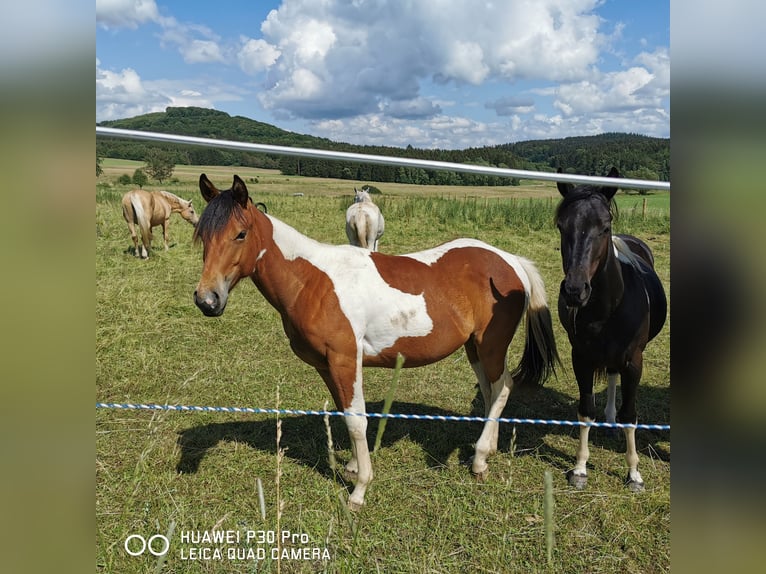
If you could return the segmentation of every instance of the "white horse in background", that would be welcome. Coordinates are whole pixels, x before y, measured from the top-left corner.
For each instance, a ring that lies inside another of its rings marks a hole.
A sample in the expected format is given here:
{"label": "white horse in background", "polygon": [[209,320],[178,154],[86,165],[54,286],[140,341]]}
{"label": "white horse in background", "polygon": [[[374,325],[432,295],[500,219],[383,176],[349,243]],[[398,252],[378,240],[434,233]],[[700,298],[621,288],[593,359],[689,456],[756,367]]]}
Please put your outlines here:
{"label": "white horse in background", "polygon": [[374,251],[378,251],[378,242],[384,231],[384,218],[378,206],[374,204],[368,191],[354,189],[355,194],[354,202],[346,211],[346,231],[350,244]]}

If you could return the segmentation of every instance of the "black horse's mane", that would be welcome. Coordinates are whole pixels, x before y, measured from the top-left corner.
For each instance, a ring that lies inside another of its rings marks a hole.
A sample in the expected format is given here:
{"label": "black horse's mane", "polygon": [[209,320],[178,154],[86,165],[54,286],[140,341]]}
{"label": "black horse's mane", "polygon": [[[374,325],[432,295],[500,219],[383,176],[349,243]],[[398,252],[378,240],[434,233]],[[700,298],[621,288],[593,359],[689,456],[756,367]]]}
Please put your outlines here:
{"label": "black horse's mane", "polygon": [[204,244],[214,235],[221,231],[226,225],[233,215],[238,218],[239,222],[245,223],[245,212],[235,199],[231,190],[226,190],[217,195],[210,201],[200,217],[194,232],[194,241],[197,242],[201,240]]}

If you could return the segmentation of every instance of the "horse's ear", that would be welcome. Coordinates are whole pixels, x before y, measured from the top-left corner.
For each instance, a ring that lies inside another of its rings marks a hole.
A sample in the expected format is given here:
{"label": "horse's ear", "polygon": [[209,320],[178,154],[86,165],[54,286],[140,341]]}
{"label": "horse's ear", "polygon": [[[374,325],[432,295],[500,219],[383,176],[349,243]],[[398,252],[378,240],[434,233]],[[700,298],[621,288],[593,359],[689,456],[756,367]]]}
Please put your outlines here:
{"label": "horse's ear", "polygon": [[238,176],[234,175],[232,188],[231,189],[233,196],[235,200],[242,208],[246,208],[249,198],[248,190],[243,180]]}
{"label": "horse's ear", "polygon": [[[610,186],[606,187],[601,187],[600,191],[607,199],[611,199],[616,193],[618,188],[615,186]],[[607,176],[611,178],[619,178],[620,176],[619,172],[616,167],[613,166]]]}
{"label": "horse's ear", "polygon": [[[559,192],[562,196],[566,196],[570,192],[571,192],[574,186],[570,183],[561,182],[557,182],[557,187]],[[557,173],[562,173],[563,171],[561,167],[557,168]]]}
{"label": "horse's ear", "polygon": [[220,192],[207,177],[204,173],[200,175],[199,184],[200,190],[202,195],[206,202],[210,202],[214,197],[220,194]]}

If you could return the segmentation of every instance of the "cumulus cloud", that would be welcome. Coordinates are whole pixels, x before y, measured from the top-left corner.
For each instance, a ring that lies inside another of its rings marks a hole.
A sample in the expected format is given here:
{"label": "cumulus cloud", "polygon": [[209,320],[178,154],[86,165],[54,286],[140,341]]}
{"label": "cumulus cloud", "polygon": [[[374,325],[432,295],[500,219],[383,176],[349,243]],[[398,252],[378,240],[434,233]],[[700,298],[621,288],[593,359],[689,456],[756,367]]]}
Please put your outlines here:
{"label": "cumulus cloud", "polygon": [[[159,15],[154,0],[105,0],[97,3],[97,22],[103,27],[132,27],[149,22],[158,28],[163,47],[177,50],[189,64],[220,63],[226,68],[230,81],[212,82],[142,82],[135,70],[97,70],[97,115],[116,114],[121,101],[126,108],[120,117],[125,117],[143,100],[143,113],[171,105],[203,105],[228,99],[253,98],[278,121],[308,122],[312,133],[340,141],[388,145],[457,148],[520,140],[615,131],[633,131],[655,135],[668,135],[669,59],[668,49],[643,46],[644,52],[631,58],[619,45],[628,25],[617,22],[607,29],[597,10],[604,0],[497,0],[478,9],[474,0],[435,0],[413,3],[391,3],[384,0],[284,0],[261,23],[260,35],[221,38],[206,26],[179,22],[169,15]],[[468,107],[483,108],[496,114],[485,121],[460,116]],[[484,103],[480,89],[491,84],[495,99]],[[608,59],[620,62],[621,68],[603,68]],[[251,77],[243,81],[232,75],[239,70]],[[247,92],[257,85],[255,95]]]}
{"label": "cumulus cloud", "polygon": [[116,28],[125,27],[135,29],[138,25],[159,19],[159,12],[156,5],[155,0],[96,0],[96,20],[97,24],[105,28]]}
{"label": "cumulus cloud", "polygon": [[642,52],[635,58],[636,62],[645,65],[633,66],[626,70],[600,74],[592,80],[585,80],[577,83],[563,84],[557,89],[557,96],[554,105],[566,116],[604,112],[618,112],[623,110],[658,109],[663,107],[663,101],[669,94],[669,57],[666,50],[659,50],[651,54]]}
{"label": "cumulus cloud", "polygon": [[265,86],[259,97],[263,107],[292,118],[347,117],[367,113],[401,114],[401,110],[425,110],[421,85],[426,82],[478,85],[492,79],[512,82],[521,79],[582,80],[591,76],[604,40],[599,31],[600,20],[593,12],[600,0],[539,0],[535,2],[496,2],[477,10],[474,0],[437,0],[393,7],[382,0],[363,2],[316,2],[312,0],[285,0],[278,9],[271,11],[261,27],[263,39],[245,41],[238,57],[242,68],[249,73],[267,72]]}
{"label": "cumulus cloud", "polygon": [[261,39],[247,39],[245,38],[237,56],[239,64],[242,70],[249,74],[255,74],[266,70],[276,62],[277,58],[281,55],[281,51],[277,48]]}
{"label": "cumulus cloud", "polygon": [[199,40],[195,39],[185,43],[179,47],[184,59],[188,63],[197,63],[220,62],[225,61],[221,49],[217,43],[209,40]]}
{"label": "cumulus cloud", "polygon": [[172,82],[160,81],[144,82],[137,72],[131,68],[126,68],[116,71],[103,68],[97,58],[96,65],[96,121],[119,119],[154,112],[163,111],[169,106],[190,106],[213,107],[213,102],[200,91]]}

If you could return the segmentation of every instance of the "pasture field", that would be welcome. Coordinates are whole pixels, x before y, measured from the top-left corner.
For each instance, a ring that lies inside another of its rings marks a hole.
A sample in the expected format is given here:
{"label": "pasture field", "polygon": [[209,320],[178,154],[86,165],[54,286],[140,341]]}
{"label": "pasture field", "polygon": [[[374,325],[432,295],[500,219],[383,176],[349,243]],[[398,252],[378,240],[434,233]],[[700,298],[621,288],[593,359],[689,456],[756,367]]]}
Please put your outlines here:
{"label": "pasture field", "polygon": [[[592,430],[588,489],[578,492],[568,486],[565,474],[574,464],[578,430],[571,427],[501,424],[499,452],[490,458],[490,478],[478,484],[466,464],[481,430],[481,423],[388,419],[380,449],[372,455],[375,476],[359,514],[344,509],[350,486],[330,468],[325,425],[321,417],[283,415],[277,451],[277,416],[232,413],[144,411],[96,409],[96,571],[108,573],[383,572],[667,572],[670,567],[670,432],[636,431],[646,492],[635,496],[625,488],[624,438]],[[155,229],[155,249],[147,261],[137,260],[120,209],[120,196],[131,188],[114,183],[121,173],[132,173],[139,163],[107,160],[96,186],[96,401],[322,410],[331,397],[316,373],[292,354],[278,315],[248,280],[233,290],[223,317],[206,318],[191,299],[201,270],[201,247],[192,243],[192,227],[174,214],[170,226],[170,251],[162,251],[161,230]],[[356,186],[371,183],[383,192],[374,197],[387,220],[380,251],[403,254],[462,236],[475,237],[536,262],[546,283],[550,305],[554,310],[562,273],[553,213],[559,197],[554,184],[523,181],[520,187],[484,188],[421,187],[369,182],[286,177],[269,170],[178,165],[171,183],[146,189],[165,189],[194,202],[199,214],[204,210],[196,179],[204,171],[219,188],[228,188],[235,172],[247,182],[253,200],[266,202],[269,212],[315,240],[345,244],[344,213]],[[397,413],[483,415],[472,371],[462,349],[438,364],[402,371],[391,411]],[[577,388],[571,369],[568,340],[554,312],[554,327],[563,367],[535,393],[512,394],[502,416],[576,420]],[[642,216],[642,196],[617,194],[621,213],[614,230],[637,233],[654,249],[658,272],[669,294],[670,225],[668,193],[649,194],[647,214]],[[640,423],[670,423],[670,321],[646,350],[638,406]],[[132,535],[166,535],[173,524],[167,555],[129,555],[123,543]],[[390,370],[365,369],[367,411],[380,411],[393,374]],[[553,472],[555,543],[550,563],[547,558],[543,502],[544,471]],[[344,421],[330,418],[334,456],[343,464],[351,457]],[[195,536],[224,530],[233,538],[222,542],[200,541]],[[518,363],[523,338],[519,332],[511,348],[510,366]],[[372,449],[380,419],[370,419],[368,438]],[[606,389],[603,383],[596,388],[599,411],[604,410]],[[261,517],[257,481],[263,485],[266,518]],[[247,559],[247,550],[262,554],[263,560]],[[282,543],[282,530],[293,535]]]}

